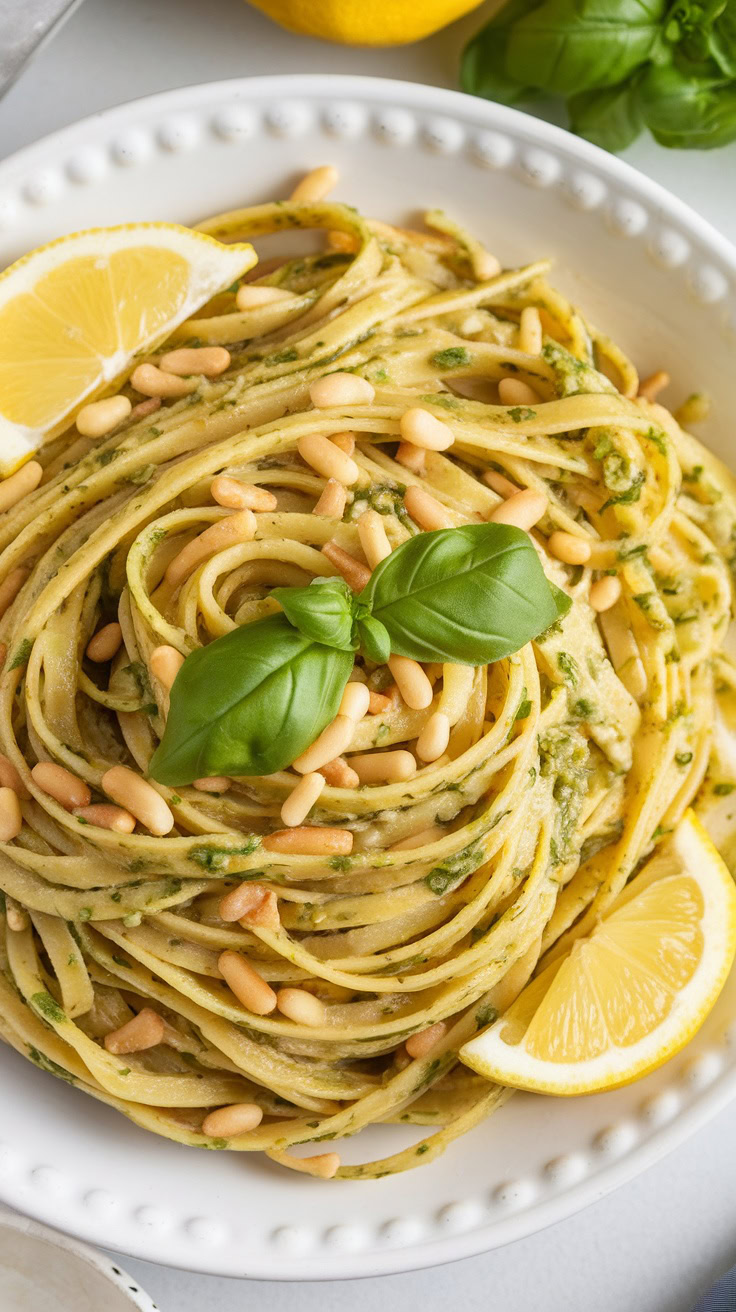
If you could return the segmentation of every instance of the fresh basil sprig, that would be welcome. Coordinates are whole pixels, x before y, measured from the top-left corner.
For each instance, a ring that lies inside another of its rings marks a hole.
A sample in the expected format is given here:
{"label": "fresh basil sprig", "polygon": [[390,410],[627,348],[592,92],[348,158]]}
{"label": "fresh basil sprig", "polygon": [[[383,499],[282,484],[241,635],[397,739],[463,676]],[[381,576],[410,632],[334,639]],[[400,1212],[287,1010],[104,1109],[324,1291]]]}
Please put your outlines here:
{"label": "fresh basil sprig", "polygon": [[663,146],[712,148],[736,139],[736,0],[583,0],[509,0],[469,44],[464,52],[461,79],[464,90],[509,104],[543,95],[565,96],[572,130],[613,151],[626,148],[646,125]]}

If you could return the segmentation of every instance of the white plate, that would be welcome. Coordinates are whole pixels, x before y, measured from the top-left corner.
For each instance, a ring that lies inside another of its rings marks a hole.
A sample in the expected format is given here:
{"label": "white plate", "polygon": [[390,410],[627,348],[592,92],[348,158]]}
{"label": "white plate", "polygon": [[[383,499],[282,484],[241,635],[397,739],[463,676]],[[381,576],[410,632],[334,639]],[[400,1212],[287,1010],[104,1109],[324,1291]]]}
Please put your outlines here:
{"label": "white plate", "polygon": [[[383,218],[400,219],[421,207],[442,206],[475,230],[508,265],[551,253],[559,264],[558,282],[649,371],[666,365],[682,398],[694,389],[710,391],[718,402],[706,438],[726,458],[736,399],[736,251],[678,201],[616,159],[538,120],[452,92],[371,79],[307,76],[227,82],[167,93],[86,120],[27,149],[0,166],[0,257],[9,258],[63,231],[136,219],[194,220],[218,209],[284,194],[304,168],[332,161],[342,170],[338,197]],[[736,978],[732,978],[713,1015],[685,1053],[645,1081],[618,1092],[570,1101],[518,1096],[499,1115],[452,1146],[443,1159],[424,1169],[375,1182],[327,1184],[285,1173],[257,1159],[188,1149],[157,1139],[3,1049],[0,1196],[19,1209],[92,1241],[154,1261],[217,1274],[290,1279],[365,1276],[440,1263],[498,1246],[558,1220],[643,1170],[727,1102],[736,1091]],[[404,1130],[387,1126],[350,1141],[341,1150],[350,1162],[394,1150]]]}

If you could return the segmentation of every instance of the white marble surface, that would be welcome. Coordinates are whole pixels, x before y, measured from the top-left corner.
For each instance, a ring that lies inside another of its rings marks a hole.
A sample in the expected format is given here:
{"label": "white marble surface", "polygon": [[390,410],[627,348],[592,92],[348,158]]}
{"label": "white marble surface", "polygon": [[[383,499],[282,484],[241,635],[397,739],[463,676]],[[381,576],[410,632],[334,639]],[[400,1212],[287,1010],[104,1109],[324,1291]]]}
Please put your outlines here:
{"label": "white marble surface", "polygon": [[[288,1284],[230,1281],[186,1274],[122,1259],[165,1312],[336,1312],[348,1301],[352,1312],[434,1312],[458,1306],[469,1312],[589,1312],[686,1312],[702,1289],[736,1259],[736,1174],[736,1110],[726,1111],[671,1156],[628,1186],[552,1229],[486,1256],[425,1272],[342,1284]],[[459,53],[465,41],[482,23],[483,8],[437,36],[415,46],[385,50],[347,49],[287,34],[238,0],[86,0],[66,26],[32,64],[0,104],[0,157],[81,116],[141,95],[196,82],[270,72],[349,72],[455,86]],[[736,145],[713,153],[666,152],[643,138],[628,153],[629,161],[685,199],[728,236],[736,241]]]}

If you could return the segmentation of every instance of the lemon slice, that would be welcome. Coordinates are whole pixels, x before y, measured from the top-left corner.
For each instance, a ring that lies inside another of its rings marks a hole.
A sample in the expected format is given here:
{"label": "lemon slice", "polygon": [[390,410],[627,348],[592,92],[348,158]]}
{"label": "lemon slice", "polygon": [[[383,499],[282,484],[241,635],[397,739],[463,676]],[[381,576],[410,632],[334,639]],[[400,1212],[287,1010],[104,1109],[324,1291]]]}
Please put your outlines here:
{"label": "lemon slice", "polygon": [[169,223],[140,223],[76,233],[59,239],[24,256],[0,275],[0,474],[7,475],[49,436],[63,430],[79,405],[124,376],[136,356],[153,348],[186,318],[257,262],[250,244],[223,245],[209,236]]}
{"label": "lemon slice", "polygon": [[587,939],[577,940],[569,954],[552,963],[528,985],[502,1017],[460,1050],[460,1060],[488,1079],[513,1087],[559,1095],[573,1095],[621,1087],[660,1065],[684,1046],[704,1021],[725,982],[736,951],[736,889],[730,873],[695,815],[690,810],[679,824],[665,851],[651,860],[615,903],[612,910]]}

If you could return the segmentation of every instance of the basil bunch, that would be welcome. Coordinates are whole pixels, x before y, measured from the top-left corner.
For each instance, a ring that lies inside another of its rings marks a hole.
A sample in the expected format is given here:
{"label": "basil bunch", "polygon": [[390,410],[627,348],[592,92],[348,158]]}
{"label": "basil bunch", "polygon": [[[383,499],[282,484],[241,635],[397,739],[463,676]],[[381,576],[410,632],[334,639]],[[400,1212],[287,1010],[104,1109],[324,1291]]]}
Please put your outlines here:
{"label": "basil bunch", "polygon": [[509,104],[543,95],[565,97],[572,130],[610,151],[624,150],[646,126],[664,147],[711,148],[736,140],[736,0],[575,0],[510,0],[466,47],[460,80],[465,91]]}
{"label": "basil bunch", "polygon": [[242,627],[189,655],[172,686],[166,732],[151,762],[150,775],[163,784],[180,786],[205,776],[269,774],[286,767],[302,753],[335,716],[358,649],[380,664],[393,653],[424,661],[485,664],[512,654],[546,629],[570,608],[570,599],[547,580],[529,535],[516,527],[489,523],[424,533],[406,541],[377,566],[363,592],[356,598],[342,579],[315,580],[307,587],[273,589],[283,613]]}

